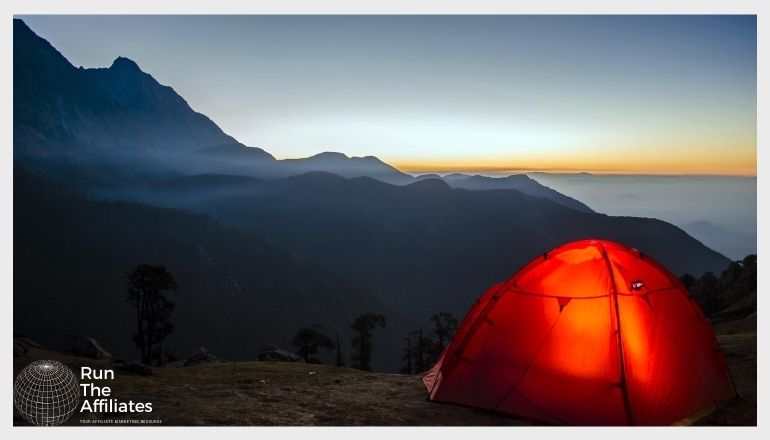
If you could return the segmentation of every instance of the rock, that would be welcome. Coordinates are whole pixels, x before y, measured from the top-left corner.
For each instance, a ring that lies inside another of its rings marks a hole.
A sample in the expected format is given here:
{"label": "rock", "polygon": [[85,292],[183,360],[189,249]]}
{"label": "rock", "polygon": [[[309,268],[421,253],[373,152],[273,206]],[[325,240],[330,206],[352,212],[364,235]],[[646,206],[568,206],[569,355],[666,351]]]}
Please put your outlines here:
{"label": "rock", "polygon": [[25,353],[31,348],[42,350],[47,350],[44,346],[30,339],[24,337],[18,336],[13,337],[14,346],[18,345],[22,347],[26,350]]}
{"label": "rock", "polygon": [[258,360],[262,361],[283,362],[298,362],[302,359],[298,355],[281,349],[274,345],[269,344],[262,347],[258,355]]}
{"label": "rock", "polygon": [[221,361],[218,358],[208,352],[208,350],[204,347],[200,347],[184,362],[183,366],[186,367],[192,366],[204,363],[217,363]]}
{"label": "rock", "polygon": [[74,336],[69,341],[64,351],[69,354],[96,359],[111,359],[112,355],[101,346],[93,337],[87,336]]}
{"label": "rock", "polygon": [[151,367],[145,364],[138,362],[124,362],[117,365],[116,370],[119,372],[129,374],[134,374],[142,376],[152,376],[153,374]]}
{"label": "rock", "polygon": [[28,350],[24,345],[18,342],[14,339],[13,344],[13,356],[16,357],[22,356],[26,354],[27,354]]}

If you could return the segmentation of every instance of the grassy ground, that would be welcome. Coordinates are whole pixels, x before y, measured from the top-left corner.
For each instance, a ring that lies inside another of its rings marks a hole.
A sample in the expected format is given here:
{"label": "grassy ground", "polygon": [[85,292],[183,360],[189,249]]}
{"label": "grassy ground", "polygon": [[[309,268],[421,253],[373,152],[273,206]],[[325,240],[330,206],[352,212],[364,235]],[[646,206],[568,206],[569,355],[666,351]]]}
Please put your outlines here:
{"label": "grassy ground", "polygon": [[[153,413],[141,417],[129,416],[133,418],[160,419],[163,425],[486,425],[519,425],[523,422],[473,409],[451,405],[441,405],[426,401],[426,393],[419,377],[395,374],[368,373],[353,369],[300,363],[240,362],[234,363],[206,364],[184,368],[154,368],[153,376],[147,377],[117,373],[116,380],[103,382],[112,388],[113,396],[123,401],[152,401]],[[16,373],[33,359],[58,359],[78,372],[81,365],[96,368],[112,368],[109,362],[74,357],[52,352],[31,349],[28,355],[13,359]],[[16,413],[13,424],[20,425],[28,424]],[[66,424],[81,425],[77,414]],[[126,415],[108,414],[101,418],[119,419]]]}
{"label": "grassy ground", "polygon": [[[466,407],[428,402],[420,377],[394,374],[368,373],[352,369],[300,363],[242,362],[236,363],[207,364],[188,368],[155,368],[151,377],[117,373],[117,379],[103,383],[112,387],[114,397],[121,401],[152,402],[154,411],[142,417],[132,415],[127,417],[160,420],[163,425],[358,425],[377,426],[400,425],[523,425],[527,422]],[[709,425],[756,425],[756,319],[721,323],[715,326],[741,397],[720,410],[703,413],[682,422],[686,424]],[[58,359],[78,372],[82,365],[98,368],[113,368],[110,362],[73,357],[54,352],[31,349],[28,354],[14,359],[15,374],[34,359]],[[122,419],[126,414],[101,414],[100,419]],[[25,421],[15,412],[14,425],[27,425]],[[76,415],[66,424],[81,425],[80,416]]]}

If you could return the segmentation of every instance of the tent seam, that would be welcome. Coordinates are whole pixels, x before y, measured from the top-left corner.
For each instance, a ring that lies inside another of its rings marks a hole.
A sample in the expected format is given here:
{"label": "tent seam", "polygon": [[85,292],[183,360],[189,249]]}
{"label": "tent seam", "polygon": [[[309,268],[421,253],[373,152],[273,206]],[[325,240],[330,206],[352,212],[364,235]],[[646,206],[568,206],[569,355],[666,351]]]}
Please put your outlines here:
{"label": "tent seam", "polygon": [[[540,344],[528,363],[521,375],[512,383],[506,379],[512,387],[497,403],[492,409],[496,409],[508,396],[514,389],[518,390],[517,386],[529,371],[530,368],[550,337],[556,325],[561,318],[563,312],[560,312],[558,316],[549,329],[548,333],[544,337]],[[499,370],[496,364],[493,361],[492,364],[495,368]],[[541,410],[543,413],[548,414],[547,412]],[[504,379],[506,377],[501,374]],[[518,393],[523,395],[521,392]]]}
{"label": "tent seam", "polygon": [[611,262],[603,245],[598,243],[599,249],[604,259],[610,280],[611,284],[614,303],[617,341],[619,356],[621,374],[620,381],[621,391],[623,398],[628,425],[633,425],[632,412],[630,404],[630,398],[628,390],[625,361],[625,354],[623,349],[623,345],[621,329],[617,287],[615,281]]}
{"label": "tent seam", "polygon": [[[566,295],[553,295],[531,292],[514,287],[510,289],[514,293],[515,293],[527,296],[532,296],[548,298],[567,298],[577,300],[583,300],[604,298],[613,296],[613,294],[606,294],[590,296],[583,296],[579,297]],[[637,297],[654,294],[662,293],[669,290],[676,290],[677,286],[673,284],[666,286],[650,290],[643,294],[621,293],[616,293],[617,296],[624,296]]]}

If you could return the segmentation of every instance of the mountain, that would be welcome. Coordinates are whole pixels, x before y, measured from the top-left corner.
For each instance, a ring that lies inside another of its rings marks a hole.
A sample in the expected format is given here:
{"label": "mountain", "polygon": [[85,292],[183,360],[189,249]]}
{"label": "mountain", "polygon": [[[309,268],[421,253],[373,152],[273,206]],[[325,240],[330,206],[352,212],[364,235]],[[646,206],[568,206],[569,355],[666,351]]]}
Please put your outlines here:
{"label": "mountain", "polygon": [[[193,110],[185,100],[170,87],[160,84],[130,59],[118,57],[109,68],[76,68],[49,43],[35,34],[23,21],[14,18],[14,157],[38,176],[84,189],[113,188],[140,183],[148,174],[210,173],[243,175],[272,179],[316,171],[329,172],[345,177],[370,177],[396,185],[408,184],[417,180],[373,156],[349,157],[341,153],[325,152],[307,158],[277,160],[263,149],[243,145],[222,131],[211,119]],[[589,209],[582,204],[521,176],[477,182],[482,176],[471,176],[466,185],[478,185],[477,189],[504,188],[515,189],[534,196],[546,197],[576,209]]]}
{"label": "mountain", "polygon": [[282,163],[290,170],[290,174],[294,175],[317,171],[329,172],[344,177],[370,177],[388,183],[399,185],[409,183],[413,181],[412,177],[383,162],[374,156],[356,157],[349,157],[342,153],[330,152],[326,152],[302,159],[291,159],[283,160]]}
{"label": "mountain", "polygon": [[265,178],[278,178],[286,175],[276,165],[277,161],[271,154],[260,148],[247,146],[239,142],[225,144],[204,148],[185,158],[179,158],[174,165],[187,173],[211,173],[237,175]]}
{"label": "mountain", "polygon": [[519,191],[530,196],[547,198],[564,206],[584,212],[593,212],[590,208],[583,203],[573,198],[569,197],[541,184],[524,174],[517,174],[496,178],[477,175],[470,176],[456,173],[445,176],[444,179],[452,187],[473,190],[506,189],[511,189]]}
{"label": "mountain", "polygon": [[442,176],[439,175],[434,173],[430,173],[428,174],[424,174],[416,176],[415,175],[415,180],[434,179],[442,179]]}
{"label": "mountain", "polygon": [[209,158],[228,158],[236,160],[240,162],[249,164],[253,163],[268,162],[276,160],[271,154],[262,149],[255,147],[249,147],[238,142],[219,145],[202,149],[196,152]]}
{"label": "mountain", "polygon": [[680,225],[680,227],[688,233],[708,246],[719,251],[734,260],[742,259],[745,255],[746,248],[756,250],[756,237],[747,233],[740,233],[723,227],[714,223],[703,220],[698,220]]}
{"label": "mountain", "polygon": [[356,157],[349,157],[343,153],[333,152],[324,152],[306,158],[277,160],[263,150],[237,143],[208,148],[198,152],[206,157],[205,167],[207,172],[249,175],[264,178],[280,178],[310,172],[327,172],[346,177],[371,177],[389,183],[399,185],[410,183],[414,181],[412,177],[383,162],[374,156]]}
{"label": "mountain", "polygon": [[[15,153],[21,160],[33,153],[38,157],[62,154],[77,160],[99,159],[135,153],[167,153],[195,150],[210,146],[236,142],[207,117],[194,111],[172,88],[161,85],[149,75],[141,71],[133,61],[120,57],[108,68],[100,69],[75,68],[49,43],[36,35],[20,20],[14,18],[14,121]],[[35,149],[30,149],[29,144],[36,145]]]}
{"label": "mountain", "polygon": [[85,334],[95,336],[117,356],[132,359],[137,355],[130,338],[135,330],[134,313],[126,301],[126,273],[140,263],[165,264],[181,287],[169,296],[177,305],[172,317],[176,330],[164,345],[182,357],[203,345],[222,358],[236,360],[254,360],[260,347],[268,342],[291,350],[291,338],[300,327],[320,323],[331,338],[339,331],[345,353],[350,353],[351,323],[360,313],[373,312],[386,314],[392,326],[381,331],[375,358],[378,369],[397,370],[399,361],[400,337],[394,330],[405,326],[393,312],[372,297],[364,288],[246,232],[224,227],[210,217],[178,210],[163,209],[141,204],[90,201],[75,193],[67,192],[38,180],[17,165],[14,175],[14,333],[26,335],[48,346],[60,348],[68,336]]}
{"label": "mountain", "polygon": [[189,152],[210,146],[236,142],[233,138],[225,134],[216,124],[203,114],[194,111],[185,100],[170,87],[159,84],[152,76],[142,71],[134,61],[118,56],[109,68],[82,69],[83,73],[106,95],[117,103],[122,112],[121,121],[126,128],[135,127],[140,130],[128,137],[123,132],[120,142],[157,153]]}
{"label": "mountain", "polygon": [[170,87],[160,84],[130,59],[118,57],[109,68],[77,69],[48,42],[38,36],[21,20],[14,18],[14,157],[39,176],[60,181],[79,181],[83,187],[134,183],[143,177],[136,175],[149,171],[175,170],[179,172],[225,172],[272,178],[319,170],[334,172],[347,176],[372,174],[387,180],[409,177],[373,157],[349,158],[339,153],[324,153],[305,159],[278,161],[262,149],[245,146],[226,134],[209,118],[193,110],[185,100]]}
{"label": "mountain", "polygon": [[480,293],[493,284],[507,278],[529,260],[564,242],[591,237],[614,240],[636,247],[660,261],[677,274],[720,270],[730,261],[706,247],[675,226],[655,219],[610,216],[570,209],[548,199],[528,196],[517,191],[505,190],[478,191],[452,188],[442,179],[427,179],[405,186],[394,186],[366,177],[348,179],[326,173],[308,173],[283,179],[264,181],[233,181],[224,176],[208,176],[206,180],[219,182],[215,189],[203,192],[191,177],[173,178],[160,184],[151,184],[134,194],[135,199],[209,214],[228,225],[257,234],[336,273],[344,274],[365,287],[380,300],[411,319],[422,320],[439,311],[452,311],[461,316]]}

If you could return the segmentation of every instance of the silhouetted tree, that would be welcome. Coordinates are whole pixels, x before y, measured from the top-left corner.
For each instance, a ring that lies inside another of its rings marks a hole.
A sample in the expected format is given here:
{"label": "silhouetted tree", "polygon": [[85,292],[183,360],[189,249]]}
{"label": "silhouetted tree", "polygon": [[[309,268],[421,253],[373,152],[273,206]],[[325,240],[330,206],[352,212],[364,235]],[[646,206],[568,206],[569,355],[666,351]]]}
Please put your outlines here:
{"label": "silhouetted tree", "polygon": [[340,367],[344,367],[345,363],[343,355],[341,348],[339,333],[340,332],[337,332],[336,337],[336,357],[335,362],[336,360],[336,366]]}
{"label": "silhouetted tree", "polygon": [[753,254],[745,257],[740,263],[743,270],[742,275],[743,282],[746,289],[757,291],[757,255]]}
{"label": "silhouetted tree", "polygon": [[426,370],[426,363],[425,359],[426,351],[426,342],[422,332],[422,328],[419,328],[417,335],[417,340],[416,363],[417,373],[422,372]]}
{"label": "silhouetted tree", "polygon": [[691,294],[695,294],[694,290],[697,282],[697,279],[689,273],[686,273],[680,277],[680,280],[684,286]]}
{"label": "silhouetted tree", "polygon": [[698,293],[702,296],[707,297],[715,295],[718,291],[718,285],[719,281],[712,272],[705,272],[698,281],[697,286]]}
{"label": "silhouetted tree", "polygon": [[413,374],[413,370],[412,361],[413,358],[412,341],[411,333],[408,337],[404,338],[407,344],[404,349],[402,357],[402,360],[406,361],[406,365],[401,369],[401,373],[408,374]]}
{"label": "silhouetted tree", "polygon": [[[713,317],[718,314],[723,318],[744,316],[756,311],[757,270],[756,261],[756,255],[748,255],[743,260],[731,262],[725,270],[721,272],[718,278],[711,272],[707,272],[697,279],[687,274],[681,277],[681,281],[699,303],[706,314]],[[725,316],[725,310],[729,308],[729,312]]]}
{"label": "silhouetted tree", "polygon": [[434,325],[433,333],[436,338],[438,352],[436,356],[440,355],[440,353],[450,341],[457,329],[459,323],[456,317],[452,313],[446,312],[440,312],[432,316],[430,320]]}
{"label": "silhouetted tree", "polygon": [[421,328],[411,332],[406,339],[407,344],[403,352],[402,360],[406,361],[406,365],[402,368],[402,372],[408,374],[420,373],[425,371],[433,365],[437,357],[434,353],[436,353],[437,342],[425,336]]}
{"label": "silhouetted tree", "polygon": [[132,272],[127,274],[128,279],[127,288],[127,301],[136,308],[136,317],[137,333],[133,336],[133,341],[140,351],[141,361],[146,364],[151,364],[154,358],[157,363],[161,363],[161,351],[156,347],[175,329],[170,320],[171,313],[174,309],[174,303],[168,300],[164,295],[166,291],[175,291],[178,287],[174,279],[165,266],[158,265],[140,264]]}
{"label": "silhouetted tree", "polygon": [[352,342],[353,354],[352,359],[357,362],[357,368],[369,371],[371,370],[371,357],[373,341],[373,331],[377,326],[386,327],[386,320],[383,315],[367,313],[356,318],[351,327],[357,333]]}
{"label": "silhouetted tree", "polygon": [[298,354],[308,363],[316,363],[321,361],[311,356],[318,354],[320,348],[327,350],[334,348],[334,344],[329,337],[321,333],[322,327],[320,324],[314,324],[310,327],[305,327],[300,329],[295,335],[291,344],[298,348]]}

